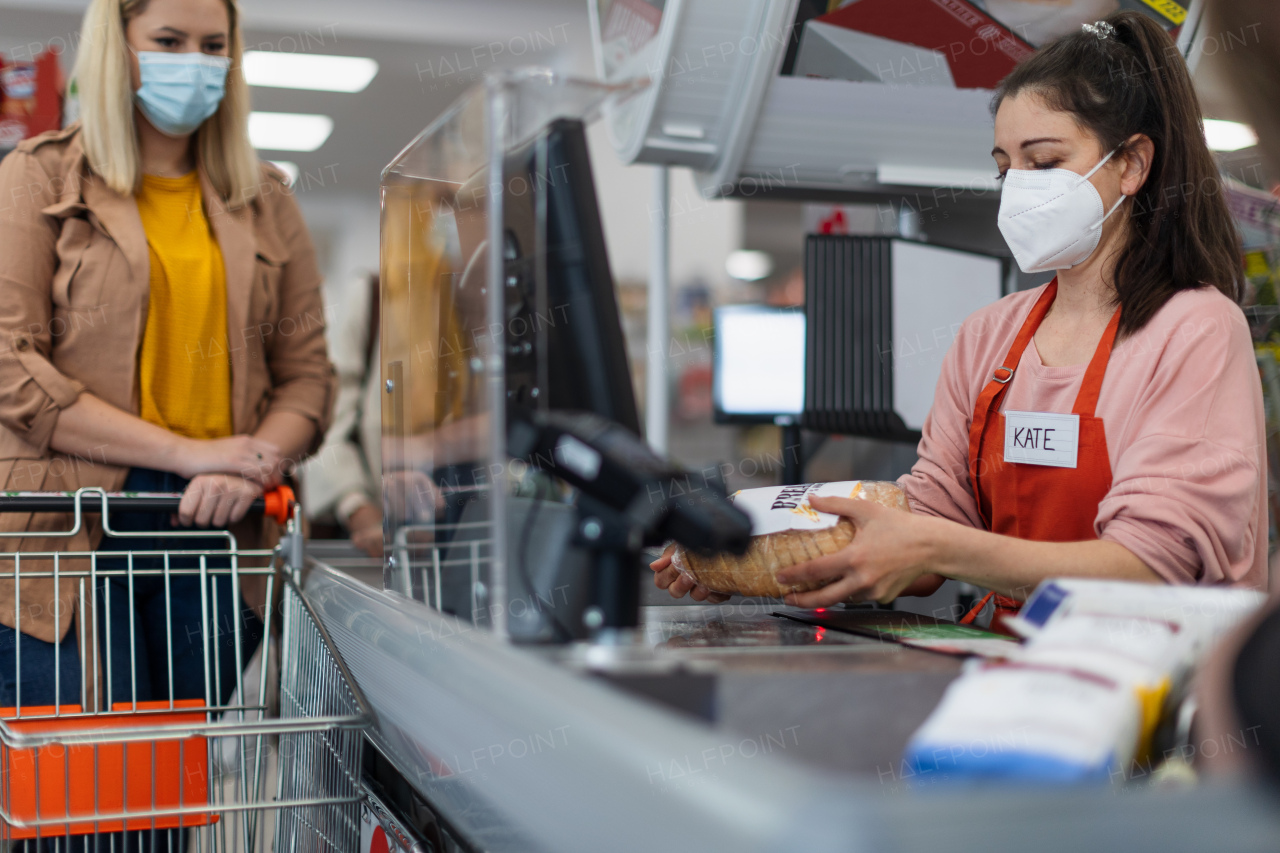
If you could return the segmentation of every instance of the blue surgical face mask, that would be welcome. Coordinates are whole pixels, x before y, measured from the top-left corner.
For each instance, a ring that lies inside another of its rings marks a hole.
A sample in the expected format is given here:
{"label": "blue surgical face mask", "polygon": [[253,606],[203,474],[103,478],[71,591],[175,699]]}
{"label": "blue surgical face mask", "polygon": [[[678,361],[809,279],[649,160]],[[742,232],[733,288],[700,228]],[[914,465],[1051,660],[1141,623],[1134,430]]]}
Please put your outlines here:
{"label": "blue surgical face mask", "polygon": [[193,132],[207,119],[215,113],[224,95],[226,75],[230,66],[230,58],[197,53],[137,52],[141,84],[134,97],[143,113],[156,129],[169,136],[184,136]]}

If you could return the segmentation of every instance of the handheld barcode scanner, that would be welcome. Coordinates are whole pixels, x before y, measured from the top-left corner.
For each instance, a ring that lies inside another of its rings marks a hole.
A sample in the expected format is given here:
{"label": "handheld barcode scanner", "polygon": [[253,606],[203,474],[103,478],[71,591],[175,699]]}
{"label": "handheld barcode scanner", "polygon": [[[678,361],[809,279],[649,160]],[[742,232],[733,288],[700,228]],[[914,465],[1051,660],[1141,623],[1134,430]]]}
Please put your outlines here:
{"label": "handheld barcode scanner", "polygon": [[578,544],[593,553],[593,589],[585,620],[598,638],[639,625],[638,584],[642,565],[641,550],[646,546],[673,540],[690,549],[745,553],[751,533],[751,518],[728,501],[721,487],[658,456],[632,432],[604,418],[589,413],[540,411],[511,407],[508,417],[508,454],[579,489]]}

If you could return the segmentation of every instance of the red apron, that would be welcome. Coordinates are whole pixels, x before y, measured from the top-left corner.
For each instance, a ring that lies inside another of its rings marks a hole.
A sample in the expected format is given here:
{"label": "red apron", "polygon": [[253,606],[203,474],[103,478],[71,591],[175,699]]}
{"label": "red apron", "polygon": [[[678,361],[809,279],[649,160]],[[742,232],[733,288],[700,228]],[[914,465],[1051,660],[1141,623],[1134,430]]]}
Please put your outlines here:
{"label": "red apron", "polygon": [[[1112,317],[1087,368],[1071,413],[1080,415],[1076,469],[1008,462],[1004,460],[1005,416],[998,410],[1025,350],[1057,296],[1056,278],[1043,292],[1021,328],[1001,367],[997,368],[977,400],[971,424],[969,452],[970,479],[985,528],[996,533],[1034,541],[1061,542],[1095,540],[1094,524],[1099,504],[1110,489],[1112,479],[1103,421],[1094,414],[1103,379],[1118,330],[1120,309]],[[989,592],[960,622],[968,625],[994,596],[997,610],[991,625],[1021,608],[1019,601]]]}

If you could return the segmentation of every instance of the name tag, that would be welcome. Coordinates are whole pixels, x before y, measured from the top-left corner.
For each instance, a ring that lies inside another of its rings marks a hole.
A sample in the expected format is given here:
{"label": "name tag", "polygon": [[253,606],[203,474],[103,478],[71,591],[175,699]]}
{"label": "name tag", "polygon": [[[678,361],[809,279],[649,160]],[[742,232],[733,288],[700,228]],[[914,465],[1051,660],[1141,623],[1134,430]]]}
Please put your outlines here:
{"label": "name tag", "polygon": [[1069,468],[1077,468],[1079,415],[1037,412],[1005,411],[1005,422],[1004,461],[1009,462]]}

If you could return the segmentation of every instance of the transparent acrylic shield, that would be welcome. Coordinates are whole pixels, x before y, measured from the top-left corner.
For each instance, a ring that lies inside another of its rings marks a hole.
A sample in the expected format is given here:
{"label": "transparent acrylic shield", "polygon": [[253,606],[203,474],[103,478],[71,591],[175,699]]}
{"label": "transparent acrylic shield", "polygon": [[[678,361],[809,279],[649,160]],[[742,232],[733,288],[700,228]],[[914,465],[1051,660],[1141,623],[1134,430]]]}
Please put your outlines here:
{"label": "transparent acrylic shield", "polygon": [[543,69],[498,73],[471,90],[409,144],[384,171],[381,189],[381,337],[383,501],[388,556],[383,586],[506,636],[509,614],[528,611],[527,584],[512,589],[507,548],[531,526],[512,519],[511,495],[528,490],[529,470],[509,462],[506,452],[506,408],[509,401],[535,406],[549,376],[529,318],[554,317],[554,306],[545,304],[547,187],[526,165],[545,161],[541,134],[556,119],[592,122],[607,98],[632,92],[641,84],[612,86],[564,78]]}

